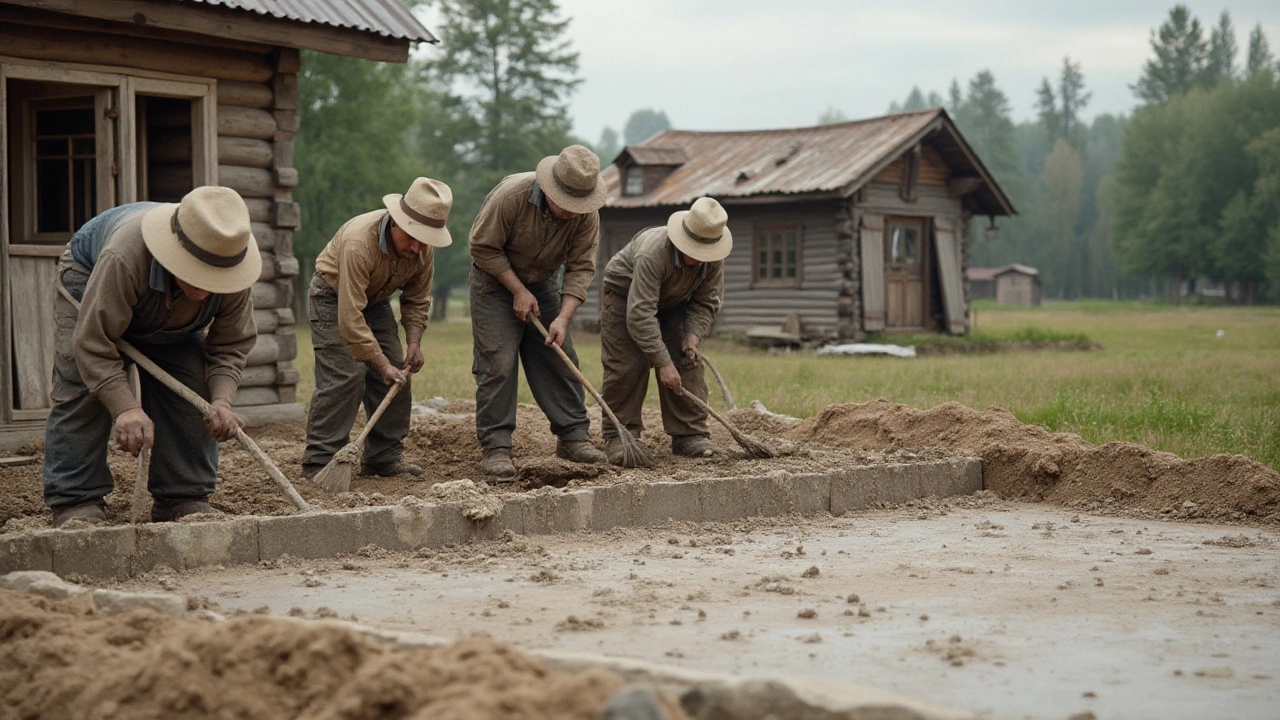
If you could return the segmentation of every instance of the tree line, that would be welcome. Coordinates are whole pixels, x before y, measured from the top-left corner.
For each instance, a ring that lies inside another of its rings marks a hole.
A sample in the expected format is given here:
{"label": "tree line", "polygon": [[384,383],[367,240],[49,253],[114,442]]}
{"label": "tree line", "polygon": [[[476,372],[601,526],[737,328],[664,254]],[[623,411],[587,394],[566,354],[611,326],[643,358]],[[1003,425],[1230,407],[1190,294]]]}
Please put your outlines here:
{"label": "tree line", "polygon": [[[1015,262],[1038,267],[1047,298],[1168,296],[1176,302],[1200,289],[1220,292],[1230,301],[1250,303],[1280,297],[1280,73],[1260,24],[1250,32],[1242,64],[1230,15],[1225,10],[1209,31],[1181,4],[1150,35],[1151,54],[1131,88],[1140,103],[1131,116],[1102,114],[1085,123],[1082,116],[1090,100],[1082,64],[1067,56],[1055,78],[1045,77],[1037,89],[1035,119],[1014,123],[1008,99],[989,70],[980,71],[963,88],[954,80],[946,97],[914,87],[903,101],[890,104],[890,113],[943,105],[1020,211],[990,232],[987,219],[974,220],[973,266],[997,266]],[[836,109],[828,109],[818,121],[843,120]]]}
{"label": "tree line", "polygon": [[[989,69],[979,72],[963,86],[954,80],[945,96],[913,88],[903,102],[892,102],[890,112],[944,106],[1020,211],[992,231],[986,218],[974,219],[973,266],[1018,262],[1039,267],[1046,297],[1129,297],[1169,293],[1176,298],[1204,279],[1228,288],[1233,299],[1248,302],[1280,296],[1280,89],[1275,62],[1259,24],[1250,34],[1242,63],[1230,17],[1225,10],[1209,32],[1180,4],[1151,35],[1152,56],[1131,88],[1141,103],[1131,116],[1103,114],[1083,120],[1090,98],[1082,63],[1066,57],[1058,73],[1038,86],[1035,119],[1015,123],[1009,101]],[[632,113],[620,132],[608,127],[594,144],[572,136],[568,101],[579,82],[578,57],[567,38],[570,19],[561,18],[555,0],[434,0],[441,44],[404,64],[386,64],[305,51],[299,81],[301,129],[297,139],[302,225],[295,237],[295,251],[306,269],[345,220],[381,206],[382,194],[404,190],[418,174],[446,180],[456,197],[448,223],[455,244],[436,253],[436,314],[443,315],[450,290],[465,286],[469,265],[466,235],[485,195],[504,175],[532,170],[540,159],[576,142],[592,147],[606,164],[626,145],[635,144],[672,125],[664,110],[643,108]],[[820,116],[819,123],[847,120],[834,105]]]}

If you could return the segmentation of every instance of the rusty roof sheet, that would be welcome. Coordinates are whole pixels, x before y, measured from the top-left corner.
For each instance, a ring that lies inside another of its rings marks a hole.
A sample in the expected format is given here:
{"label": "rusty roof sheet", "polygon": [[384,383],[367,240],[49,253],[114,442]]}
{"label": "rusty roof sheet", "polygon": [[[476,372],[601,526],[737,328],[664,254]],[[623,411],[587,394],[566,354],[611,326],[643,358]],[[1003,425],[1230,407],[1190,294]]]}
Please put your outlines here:
{"label": "rusty roof sheet", "polygon": [[400,0],[179,0],[185,2],[236,9],[303,23],[312,23],[362,31],[396,39],[434,43],[439,41],[409,10]]}
{"label": "rusty roof sheet", "polygon": [[[772,195],[820,197],[847,196],[907,149],[927,138],[940,144],[949,164],[964,172],[979,175],[985,181],[982,193],[983,213],[1013,214],[1013,206],[961,137],[944,110],[937,108],[842,123],[802,128],[749,131],[699,131],[665,130],[638,146],[628,146],[602,174],[610,191],[606,206],[621,208],[685,205],[704,195],[724,200]],[[688,159],[651,191],[639,196],[622,196],[619,165],[650,148],[680,149]]]}
{"label": "rusty roof sheet", "polygon": [[687,157],[682,149],[678,147],[629,146],[622,151],[630,155],[635,164],[644,165],[681,165],[687,161]]}

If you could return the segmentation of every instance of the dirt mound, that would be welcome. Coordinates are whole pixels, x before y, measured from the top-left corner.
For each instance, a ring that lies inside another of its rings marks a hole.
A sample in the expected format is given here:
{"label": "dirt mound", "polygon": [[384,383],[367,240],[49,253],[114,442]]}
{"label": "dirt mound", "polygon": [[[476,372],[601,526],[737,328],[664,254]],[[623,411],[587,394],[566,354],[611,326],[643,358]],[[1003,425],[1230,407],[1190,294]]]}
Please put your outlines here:
{"label": "dirt mound", "polygon": [[788,438],[798,441],[885,451],[934,446],[949,452],[975,454],[983,459],[984,485],[1010,499],[1050,501],[1094,510],[1113,505],[1168,513],[1180,517],[1232,518],[1241,515],[1268,518],[1280,513],[1280,473],[1242,455],[1218,455],[1190,460],[1136,444],[1116,442],[1097,447],[1074,434],[1050,433],[1038,426],[1024,424],[1002,407],[979,411],[951,402],[925,411],[881,400],[867,403],[832,405],[788,431]]}
{"label": "dirt mound", "polygon": [[[31,718],[330,718],[335,720],[505,718],[597,720],[608,698],[625,685],[619,677],[601,670],[570,674],[552,671],[536,660],[482,637],[463,638],[438,649],[389,647],[338,624],[246,615],[223,622],[197,622],[144,611],[110,617],[99,614],[86,601],[57,602],[0,590],[0,716]],[[687,718],[669,698],[662,699],[669,720]]]}

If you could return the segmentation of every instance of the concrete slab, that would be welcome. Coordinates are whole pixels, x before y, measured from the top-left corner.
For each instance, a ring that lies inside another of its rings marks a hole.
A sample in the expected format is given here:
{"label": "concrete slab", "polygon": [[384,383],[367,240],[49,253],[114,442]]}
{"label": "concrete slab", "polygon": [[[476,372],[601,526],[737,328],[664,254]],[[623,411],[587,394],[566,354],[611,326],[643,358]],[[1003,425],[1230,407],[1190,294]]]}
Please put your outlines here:
{"label": "concrete slab", "polygon": [[23,570],[44,571],[53,572],[53,552],[52,531],[0,535],[0,574]]}
{"label": "concrete slab", "polygon": [[932,495],[943,496],[970,494],[982,489],[980,458],[960,458],[920,463],[866,466],[852,468],[832,475],[830,494],[830,512],[838,517],[846,512],[864,509],[878,503],[899,503]]}
{"label": "concrete slab", "polygon": [[684,522],[701,522],[704,518],[701,505],[699,484],[698,480],[685,482],[663,482],[649,483],[637,486],[637,501],[635,524],[639,526],[645,526],[669,521]]}
{"label": "concrete slab", "polygon": [[400,535],[392,507],[386,506],[343,512],[318,512],[258,519],[259,560],[274,560],[286,555],[301,558],[320,558],[351,554],[370,544],[379,546],[392,545],[392,549],[408,549],[400,546]]}
{"label": "concrete slab", "polygon": [[639,485],[631,482],[614,485],[597,487],[588,495],[589,530],[600,531],[620,527],[630,527],[637,524],[637,510],[639,506]]}
{"label": "concrete slab", "polygon": [[140,574],[161,566],[182,570],[207,566],[257,563],[259,556],[258,522],[250,517],[213,522],[179,523],[160,523],[141,525],[137,527],[137,552],[132,568],[132,574]]}
{"label": "concrete slab", "polygon": [[593,488],[569,491],[545,491],[528,494],[508,501],[506,505],[520,508],[525,534],[531,535],[576,532],[588,529],[590,525],[590,513],[593,508]]}
{"label": "concrete slab", "polygon": [[112,579],[123,579],[130,576],[137,547],[135,526],[114,526],[82,529],[48,531],[53,547],[53,572],[65,578],[72,576]]}

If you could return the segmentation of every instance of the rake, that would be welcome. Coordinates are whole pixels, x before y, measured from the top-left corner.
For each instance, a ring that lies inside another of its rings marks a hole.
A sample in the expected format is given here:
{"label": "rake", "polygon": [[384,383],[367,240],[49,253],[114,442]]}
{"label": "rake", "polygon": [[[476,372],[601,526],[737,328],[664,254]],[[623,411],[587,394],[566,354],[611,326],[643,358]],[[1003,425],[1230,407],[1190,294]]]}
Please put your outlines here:
{"label": "rake", "polygon": [[[606,405],[601,396],[558,344],[550,343],[552,347],[564,363],[586,390],[588,390],[597,403],[612,422],[622,443],[621,466],[629,468],[652,467],[653,463],[647,451],[622,423],[618,419],[611,409]],[[547,331],[538,318],[531,314],[530,321],[538,330],[544,338],[548,337]]]}
{"label": "rake", "polygon": [[771,446],[742,432],[732,423],[691,392],[687,391],[682,395],[707,412],[727,429],[739,445],[745,450],[749,458],[773,458],[778,456],[778,452]]}
{"label": "rake", "polygon": [[324,468],[313,477],[311,482],[329,494],[335,494],[349,491],[355,463],[360,459],[360,450],[368,434],[403,386],[407,383],[407,379],[403,379],[391,387],[373,414],[365,424],[355,441],[349,443],[339,450]]}

